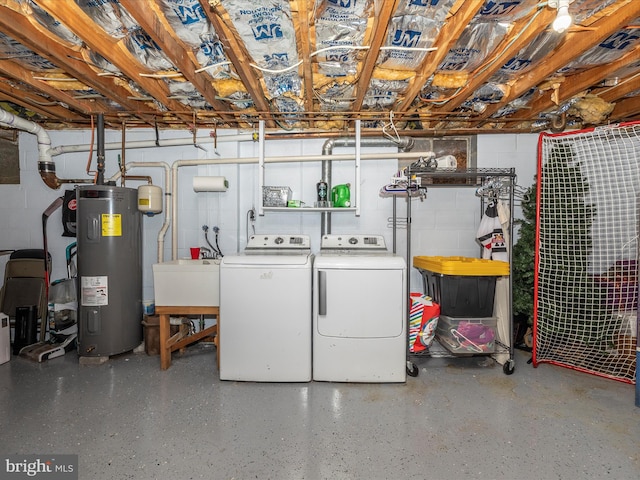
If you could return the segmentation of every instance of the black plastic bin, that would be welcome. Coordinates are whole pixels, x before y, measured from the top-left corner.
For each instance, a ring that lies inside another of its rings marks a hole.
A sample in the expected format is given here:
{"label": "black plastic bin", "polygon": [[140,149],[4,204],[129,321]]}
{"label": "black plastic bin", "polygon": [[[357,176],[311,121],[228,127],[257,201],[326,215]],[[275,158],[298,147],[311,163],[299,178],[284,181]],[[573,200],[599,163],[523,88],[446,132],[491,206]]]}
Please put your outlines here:
{"label": "black plastic bin", "polygon": [[481,277],[445,275],[423,270],[421,272],[424,284],[426,295],[430,296],[435,302],[440,304],[441,314],[451,317],[491,317],[493,313],[496,277]]}
{"label": "black plastic bin", "polygon": [[509,264],[505,262],[464,257],[424,257],[416,256],[413,263],[421,274],[424,286],[424,292],[440,305],[441,315],[455,318],[464,317],[493,317],[496,282],[498,276],[509,275]]}

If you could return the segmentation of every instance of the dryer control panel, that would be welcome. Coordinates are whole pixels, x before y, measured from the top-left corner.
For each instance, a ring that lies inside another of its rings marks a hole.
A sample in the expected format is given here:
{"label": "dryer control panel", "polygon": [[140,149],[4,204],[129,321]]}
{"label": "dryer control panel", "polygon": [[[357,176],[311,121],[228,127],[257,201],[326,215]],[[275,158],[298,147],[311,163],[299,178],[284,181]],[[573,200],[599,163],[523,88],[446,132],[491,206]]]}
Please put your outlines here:
{"label": "dryer control panel", "polygon": [[261,235],[258,234],[250,236],[245,250],[310,250],[310,237],[307,235],[293,234],[295,235],[277,234],[265,234]]}
{"label": "dryer control panel", "polygon": [[379,235],[343,234],[329,234],[322,237],[321,246],[321,250],[351,250],[386,251],[387,249],[383,235]]}

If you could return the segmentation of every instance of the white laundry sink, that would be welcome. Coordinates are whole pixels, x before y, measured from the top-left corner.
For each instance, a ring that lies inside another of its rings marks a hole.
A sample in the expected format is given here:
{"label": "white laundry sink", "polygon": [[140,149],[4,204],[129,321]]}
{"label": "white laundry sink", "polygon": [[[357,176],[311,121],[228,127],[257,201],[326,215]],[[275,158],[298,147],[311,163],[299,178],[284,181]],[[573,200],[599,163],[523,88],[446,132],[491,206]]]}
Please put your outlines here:
{"label": "white laundry sink", "polygon": [[219,306],[219,288],[220,260],[210,259],[180,259],[176,260],[153,264],[152,266],[154,282],[155,306]]}

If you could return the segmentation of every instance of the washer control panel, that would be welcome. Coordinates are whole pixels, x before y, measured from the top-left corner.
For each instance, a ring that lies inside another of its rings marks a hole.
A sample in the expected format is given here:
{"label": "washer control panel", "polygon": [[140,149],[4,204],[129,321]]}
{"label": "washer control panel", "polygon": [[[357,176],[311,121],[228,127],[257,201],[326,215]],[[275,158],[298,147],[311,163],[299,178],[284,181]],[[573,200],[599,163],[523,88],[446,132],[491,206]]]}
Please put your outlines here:
{"label": "washer control panel", "polygon": [[310,250],[310,237],[307,235],[302,235],[296,234],[292,235],[278,234],[267,234],[261,235],[257,234],[250,237],[247,244],[246,250],[271,250],[283,249],[290,250]]}
{"label": "washer control panel", "polygon": [[385,241],[383,235],[364,235],[356,234],[352,235],[348,234],[343,235],[334,234],[323,235],[321,242],[321,250],[364,250],[385,251],[387,250]]}

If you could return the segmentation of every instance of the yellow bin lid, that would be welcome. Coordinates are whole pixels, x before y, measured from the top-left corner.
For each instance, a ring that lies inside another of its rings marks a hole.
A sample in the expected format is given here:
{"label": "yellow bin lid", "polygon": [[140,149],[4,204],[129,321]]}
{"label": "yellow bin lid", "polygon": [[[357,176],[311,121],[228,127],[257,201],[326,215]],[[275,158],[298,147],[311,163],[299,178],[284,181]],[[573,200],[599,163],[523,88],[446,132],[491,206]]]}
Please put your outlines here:
{"label": "yellow bin lid", "polygon": [[413,259],[413,266],[420,270],[426,270],[437,273],[447,275],[470,276],[505,276],[509,275],[509,263],[502,261],[456,256],[445,257],[439,256],[415,256]]}

